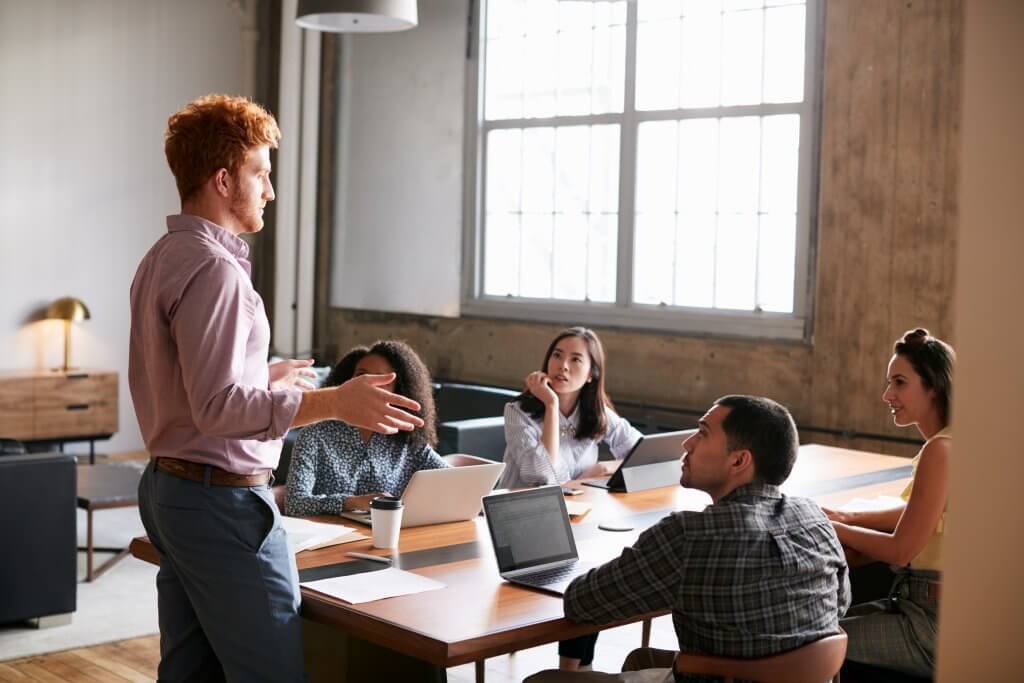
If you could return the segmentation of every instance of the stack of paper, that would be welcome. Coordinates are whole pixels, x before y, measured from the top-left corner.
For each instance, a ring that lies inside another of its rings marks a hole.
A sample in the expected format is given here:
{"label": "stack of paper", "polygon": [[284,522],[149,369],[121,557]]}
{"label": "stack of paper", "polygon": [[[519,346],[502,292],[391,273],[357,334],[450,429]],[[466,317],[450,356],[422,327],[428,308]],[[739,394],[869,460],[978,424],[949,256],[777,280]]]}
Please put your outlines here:
{"label": "stack of paper", "polygon": [[417,574],[393,568],[388,568],[383,570],[330,578],[301,583],[303,587],[311,589],[328,596],[337,598],[353,604],[369,602],[385,598],[411,594],[444,588],[446,584]]}
{"label": "stack of paper", "polygon": [[286,531],[288,546],[293,554],[306,550],[313,550],[333,545],[342,544],[367,538],[367,536],[358,532],[353,528],[338,524],[321,523],[301,518],[282,516],[282,525]]}

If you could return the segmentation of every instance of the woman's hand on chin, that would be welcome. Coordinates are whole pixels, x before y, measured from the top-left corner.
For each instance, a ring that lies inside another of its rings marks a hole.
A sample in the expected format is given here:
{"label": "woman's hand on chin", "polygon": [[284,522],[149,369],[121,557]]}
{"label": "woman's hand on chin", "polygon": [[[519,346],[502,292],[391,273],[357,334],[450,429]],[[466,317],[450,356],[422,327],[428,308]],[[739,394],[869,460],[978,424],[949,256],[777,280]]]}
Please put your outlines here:
{"label": "woman's hand on chin", "polygon": [[536,371],[529,374],[526,378],[526,386],[529,392],[539,400],[547,407],[557,406],[558,402],[558,396],[553,389],[550,383],[550,379],[546,373],[540,371]]}

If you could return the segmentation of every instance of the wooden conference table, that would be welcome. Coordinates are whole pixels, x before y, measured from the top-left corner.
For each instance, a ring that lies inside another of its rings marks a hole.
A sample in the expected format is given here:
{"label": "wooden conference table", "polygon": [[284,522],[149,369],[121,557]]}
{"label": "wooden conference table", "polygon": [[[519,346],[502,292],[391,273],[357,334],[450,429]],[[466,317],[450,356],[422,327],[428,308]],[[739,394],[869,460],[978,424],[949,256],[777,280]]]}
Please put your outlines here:
{"label": "wooden conference table", "polygon": [[[564,617],[561,597],[508,584],[499,577],[485,520],[476,520],[402,530],[394,566],[444,582],[444,589],[353,605],[302,588],[304,619],[348,633],[443,668],[475,661],[478,680],[482,680],[484,659],[608,628],[574,623]],[[619,495],[589,487],[571,500],[591,503],[593,508],[573,526],[581,559],[603,561],[615,557],[645,529],[673,510],[700,510],[711,501],[705,493],[675,486]],[[850,498],[899,494],[911,474],[909,459],[819,445],[803,445],[791,477],[781,489],[788,494],[812,497],[823,505],[838,506]],[[349,550],[385,555],[390,552],[372,549],[369,539],[296,555],[302,581],[381,568],[378,564],[346,557]],[[147,538],[134,539],[130,551],[139,558],[157,564],[158,556]],[[626,520],[635,526],[634,532],[610,532],[597,529],[599,521]],[[641,621],[659,614],[639,615],[622,623]],[[317,520],[338,522],[337,518],[321,517]],[[317,680],[316,670],[309,670],[312,680]]]}

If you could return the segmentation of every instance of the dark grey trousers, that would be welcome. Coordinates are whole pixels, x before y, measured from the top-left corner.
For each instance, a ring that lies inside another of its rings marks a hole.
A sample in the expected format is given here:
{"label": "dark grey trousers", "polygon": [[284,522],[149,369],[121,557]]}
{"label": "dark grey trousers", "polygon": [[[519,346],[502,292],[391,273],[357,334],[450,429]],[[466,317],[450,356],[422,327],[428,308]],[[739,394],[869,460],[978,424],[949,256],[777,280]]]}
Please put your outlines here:
{"label": "dark grey trousers", "polygon": [[270,681],[286,683],[305,680],[299,604],[298,577],[294,557],[288,550],[278,510],[268,486],[246,488],[217,486],[187,480],[155,470],[150,462],[139,484],[139,509],[145,528],[161,559],[157,580],[161,659],[158,671],[159,681]]}

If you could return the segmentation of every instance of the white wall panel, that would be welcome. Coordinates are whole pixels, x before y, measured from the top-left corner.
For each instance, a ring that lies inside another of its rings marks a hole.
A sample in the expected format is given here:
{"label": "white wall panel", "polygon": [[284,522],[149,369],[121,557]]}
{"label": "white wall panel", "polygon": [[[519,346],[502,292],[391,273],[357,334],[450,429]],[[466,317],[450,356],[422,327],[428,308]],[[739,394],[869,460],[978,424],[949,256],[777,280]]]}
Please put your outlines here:
{"label": "white wall panel", "polygon": [[346,35],[343,55],[341,123],[337,196],[341,203],[336,218],[331,288],[331,306],[448,316],[459,314],[462,231],[464,97],[467,1],[420,2],[418,26],[412,30],[389,34]]}
{"label": "white wall panel", "polygon": [[92,319],[75,326],[72,357],[75,365],[115,369],[120,372],[120,432],[100,449],[114,451],[143,448],[126,381],[129,321],[128,290],[137,264],[148,248],[165,232],[165,216],[181,210],[174,184],[163,155],[163,135],[168,116],[195,97],[209,92],[240,93],[243,86],[242,15],[226,0],[0,0],[0,264],[0,369],[46,368],[60,364],[63,342],[58,324],[29,321],[34,312],[61,295],[79,296],[91,309]]}

